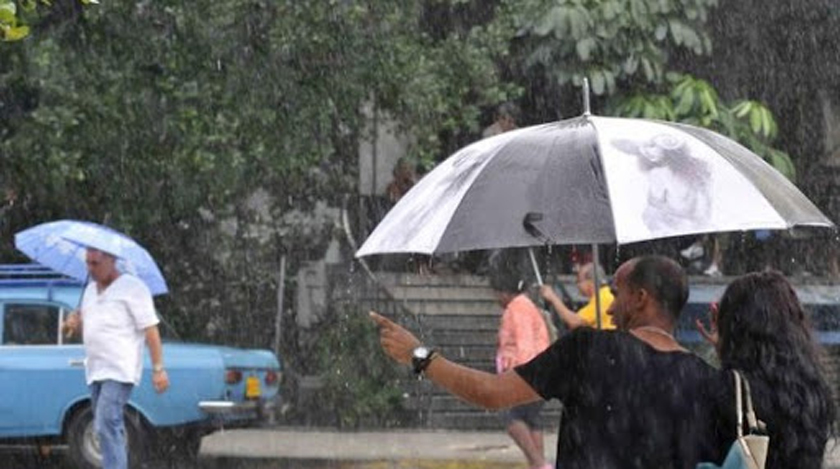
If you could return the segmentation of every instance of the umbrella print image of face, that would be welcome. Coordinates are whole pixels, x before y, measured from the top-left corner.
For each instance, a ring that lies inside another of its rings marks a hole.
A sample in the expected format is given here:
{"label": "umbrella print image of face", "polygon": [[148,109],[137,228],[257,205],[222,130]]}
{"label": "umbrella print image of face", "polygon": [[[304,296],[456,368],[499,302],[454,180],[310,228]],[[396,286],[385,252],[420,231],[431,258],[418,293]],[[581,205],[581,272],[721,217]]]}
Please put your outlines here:
{"label": "umbrella print image of face", "polygon": [[711,184],[711,172],[707,163],[691,155],[684,140],[676,136],[668,134],[659,134],[646,142],[636,142],[629,140],[616,140],[611,142],[617,149],[637,157],[639,168],[647,174],[648,188],[647,206],[642,215],[644,223],[654,235],[670,227],[677,226],[684,230],[707,223],[710,216],[711,200],[709,192]]}
{"label": "umbrella print image of face", "polygon": [[[426,175],[392,208],[359,249],[356,256],[411,252],[429,254],[466,250],[538,246],[547,239],[555,244],[628,243],[693,234],[766,229],[779,230],[801,227],[834,227],[833,223],[786,178],[750,150],[717,133],[689,125],[657,121],[584,115],[562,121],[522,128],[484,139],[461,149]],[[528,212],[543,215],[537,224],[544,237],[533,237],[522,224]]]}

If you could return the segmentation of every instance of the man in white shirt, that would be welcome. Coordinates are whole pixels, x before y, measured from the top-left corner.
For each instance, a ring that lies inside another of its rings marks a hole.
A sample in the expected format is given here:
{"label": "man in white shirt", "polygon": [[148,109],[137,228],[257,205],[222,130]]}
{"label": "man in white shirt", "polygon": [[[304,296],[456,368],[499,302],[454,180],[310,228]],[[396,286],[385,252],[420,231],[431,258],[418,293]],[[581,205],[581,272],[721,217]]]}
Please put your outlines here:
{"label": "man in white shirt", "polygon": [[91,279],[83,294],[80,311],[70,314],[64,324],[65,331],[72,334],[82,330],[86,357],[85,363],[86,381],[91,390],[91,397],[94,416],[94,427],[99,439],[104,469],[127,469],[128,462],[123,412],[134,386],[139,384],[142,373],[144,340],[149,349],[153,367],[153,384],[157,392],[164,392],[169,386],[168,376],[163,367],[161,339],[157,325],[159,321],[156,314],[151,293],[145,283],[133,276],[120,273],[116,267],[116,258],[111,254],[88,247],[86,254],[86,263]]}

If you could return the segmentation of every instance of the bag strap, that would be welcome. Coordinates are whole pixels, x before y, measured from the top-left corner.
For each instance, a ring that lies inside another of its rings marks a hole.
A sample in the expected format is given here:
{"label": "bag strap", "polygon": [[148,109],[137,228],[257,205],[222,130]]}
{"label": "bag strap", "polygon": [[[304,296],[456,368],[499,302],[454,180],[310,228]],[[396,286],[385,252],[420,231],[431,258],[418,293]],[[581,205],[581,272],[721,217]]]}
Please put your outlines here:
{"label": "bag strap", "polygon": [[758,422],[753,406],[751,395],[751,391],[749,383],[747,379],[742,376],[742,380],[746,399],[746,409],[745,409],[747,420],[748,425],[751,433],[754,433],[759,430],[759,426]]}
{"label": "bag strap", "polygon": [[734,376],[736,411],[736,434],[738,439],[743,438],[743,412],[742,401],[741,378],[740,373],[736,370],[731,370]]}
{"label": "bag strap", "polygon": [[[762,423],[759,422],[755,413],[752,401],[750,388],[748,380],[737,370],[732,370],[735,381],[737,427],[737,435],[739,438],[743,436],[743,418],[745,414],[750,433],[755,433],[761,430]],[[742,402],[742,391],[745,399],[745,402]]]}

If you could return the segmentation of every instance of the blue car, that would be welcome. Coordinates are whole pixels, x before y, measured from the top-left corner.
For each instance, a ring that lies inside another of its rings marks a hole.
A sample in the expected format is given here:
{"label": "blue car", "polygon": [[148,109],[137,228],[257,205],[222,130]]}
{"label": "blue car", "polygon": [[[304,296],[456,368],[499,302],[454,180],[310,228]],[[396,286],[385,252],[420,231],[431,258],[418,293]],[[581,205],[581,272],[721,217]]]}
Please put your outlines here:
{"label": "blue car", "polygon": [[[84,376],[84,350],[78,339],[68,340],[59,332],[63,318],[78,305],[83,283],[58,275],[39,265],[0,266],[0,407],[0,445],[27,443],[38,445],[44,453],[55,447],[65,449],[74,468],[101,468],[101,456],[93,430],[89,393]],[[126,412],[126,424],[130,457],[133,468],[151,460],[169,455],[196,457],[203,436],[221,427],[239,427],[259,424],[269,416],[278,399],[281,370],[277,357],[269,350],[247,350],[212,345],[180,343],[164,340],[164,358],[171,385],[165,393],[157,395],[152,385],[150,360],[147,351],[142,382],[134,390]]]}

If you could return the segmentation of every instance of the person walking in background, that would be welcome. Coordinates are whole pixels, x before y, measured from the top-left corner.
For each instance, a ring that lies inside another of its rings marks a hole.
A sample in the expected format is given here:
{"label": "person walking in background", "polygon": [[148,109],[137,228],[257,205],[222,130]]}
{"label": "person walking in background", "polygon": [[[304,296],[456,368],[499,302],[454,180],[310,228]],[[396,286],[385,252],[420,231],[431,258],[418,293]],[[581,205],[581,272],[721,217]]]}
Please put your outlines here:
{"label": "person walking in background", "polygon": [[68,336],[81,331],[86,357],[85,362],[86,382],[90,388],[95,430],[101,448],[103,469],[124,469],[128,467],[124,421],[124,409],[133,389],[140,381],[142,373],[144,340],[149,349],[153,367],[153,385],[159,394],[169,387],[168,375],[163,367],[162,345],[157,325],[158,321],[151,293],[145,283],[131,275],[120,273],[116,267],[116,258],[108,253],[88,247],[86,254],[87,269],[92,280],[84,290],[80,310],[69,315],[62,328]]}
{"label": "person walking in background", "polygon": [[[598,328],[598,316],[600,316],[600,325],[602,329],[615,329],[612,316],[605,314],[614,300],[613,295],[605,281],[606,277],[602,267],[590,262],[579,267],[577,274],[577,286],[581,294],[588,299],[587,304],[575,313],[565,305],[551,285],[545,284],[541,286],[540,291],[541,296],[555,311],[568,329],[572,330],[582,326]],[[595,297],[596,290],[600,300],[600,315],[596,314],[597,307]],[[597,269],[600,287],[596,288],[594,270]]]}
{"label": "person walking in background", "polygon": [[454,363],[421,343],[413,334],[381,315],[371,311],[371,318],[379,327],[380,343],[386,354],[399,363],[413,365],[416,373],[423,374],[438,385],[464,400],[489,409],[499,409],[556,398],[564,404],[563,422],[560,426],[557,447],[557,468],[570,468],[669,468],[694,469],[699,461],[717,460],[721,453],[705,432],[711,414],[701,406],[703,385],[716,376],[717,371],[697,356],[687,352],[673,337],[679,314],[688,299],[687,277],[681,267],[672,260],[657,255],[625,261],[615,275],[616,297],[608,311],[613,317],[618,330],[602,331],[580,327],[563,336],[529,362],[500,374],[491,374]]}
{"label": "person walking in background", "polygon": [[739,370],[749,383],[757,417],[765,423],[770,442],[766,464],[767,469],[800,468],[805,469],[822,467],[827,442],[832,433],[836,411],[829,385],[821,369],[819,347],[814,338],[804,310],[791,285],[781,273],[774,271],[745,274],[735,280],[726,288],[717,308],[710,310],[710,330],[698,319],[697,326],[701,334],[715,346],[723,370],[718,378],[708,386],[719,416],[714,434],[723,446],[735,440],[736,415],[733,402],[734,384],[730,370]]}
{"label": "person walking in background", "polygon": [[[509,272],[495,272],[490,279],[491,286],[494,290],[499,304],[504,308],[498,333],[496,360],[497,373],[503,373],[529,361],[549,346],[549,333],[542,314],[528,296],[523,293],[524,282]],[[543,433],[541,428],[540,413],[545,401],[536,401],[507,409],[502,414],[508,433],[524,454],[531,468],[546,469],[552,467],[546,463],[544,454]]]}
{"label": "person walking in background", "polygon": [[393,178],[386,187],[386,194],[388,201],[391,205],[395,204],[413,187],[417,180],[417,176],[415,166],[406,158],[400,158],[394,167],[392,173]]}
{"label": "person walking in background", "polygon": [[496,110],[494,122],[483,130],[482,134],[482,138],[492,137],[517,128],[519,119],[520,110],[513,102],[505,102],[498,106]]}

